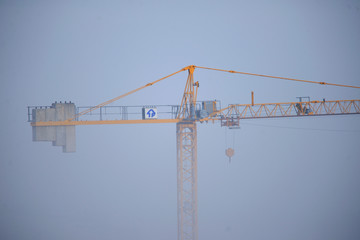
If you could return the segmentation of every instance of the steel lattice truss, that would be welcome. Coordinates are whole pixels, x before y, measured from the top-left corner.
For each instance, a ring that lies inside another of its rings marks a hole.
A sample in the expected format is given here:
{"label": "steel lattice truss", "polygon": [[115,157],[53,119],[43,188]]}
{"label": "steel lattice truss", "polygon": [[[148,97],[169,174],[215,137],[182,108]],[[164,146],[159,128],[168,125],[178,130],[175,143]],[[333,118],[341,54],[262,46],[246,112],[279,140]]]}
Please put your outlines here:
{"label": "steel lattice truss", "polygon": [[321,101],[299,102],[279,103],[249,104],[238,104],[230,105],[226,108],[224,108],[219,111],[215,112],[211,115],[205,119],[201,119],[200,121],[215,120],[227,119],[232,118],[245,119],[260,118],[283,117],[293,117],[313,115],[328,115],[351,114],[360,114],[360,100],[338,100],[336,101]]}
{"label": "steel lattice truss", "polygon": [[196,123],[192,122],[193,123],[177,123],[177,167],[178,201],[178,240],[197,240],[198,236],[197,201],[197,142]]}

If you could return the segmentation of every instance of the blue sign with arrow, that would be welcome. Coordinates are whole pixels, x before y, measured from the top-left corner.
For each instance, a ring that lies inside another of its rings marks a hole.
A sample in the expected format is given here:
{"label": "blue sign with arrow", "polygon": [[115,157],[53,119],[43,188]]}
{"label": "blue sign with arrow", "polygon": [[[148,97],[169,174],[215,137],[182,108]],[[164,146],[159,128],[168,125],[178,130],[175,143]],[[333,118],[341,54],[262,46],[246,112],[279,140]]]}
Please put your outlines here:
{"label": "blue sign with arrow", "polygon": [[158,113],[156,108],[146,108],[144,109],[145,117],[144,115],[145,119],[157,119],[158,117]]}

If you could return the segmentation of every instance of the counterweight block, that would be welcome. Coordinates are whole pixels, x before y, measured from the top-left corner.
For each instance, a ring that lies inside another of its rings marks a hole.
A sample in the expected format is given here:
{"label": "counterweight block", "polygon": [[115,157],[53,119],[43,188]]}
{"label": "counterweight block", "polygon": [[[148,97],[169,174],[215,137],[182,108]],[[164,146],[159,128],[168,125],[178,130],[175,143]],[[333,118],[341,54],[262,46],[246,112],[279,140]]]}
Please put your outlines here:
{"label": "counterweight block", "polygon": [[[75,152],[76,150],[75,130],[75,126],[33,126],[32,131],[33,141],[51,141],[54,146],[63,146],[63,152]],[[64,121],[75,116],[76,108],[74,103],[58,103],[54,102],[50,107],[40,108],[36,108],[32,110],[32,122],[37,122],[60,121]]]}

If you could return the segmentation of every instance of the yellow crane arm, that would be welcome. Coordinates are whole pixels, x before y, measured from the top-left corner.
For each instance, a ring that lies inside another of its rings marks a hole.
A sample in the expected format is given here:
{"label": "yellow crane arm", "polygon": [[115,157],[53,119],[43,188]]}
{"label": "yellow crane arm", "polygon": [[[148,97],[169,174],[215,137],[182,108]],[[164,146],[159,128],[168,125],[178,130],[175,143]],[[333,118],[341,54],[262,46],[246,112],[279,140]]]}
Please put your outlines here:
{"label": "yellow crane arm", "polygon": [[[264,118],[287,117],[315,116],[328,115],[356,114],[360,114],[360,99],[357,100],[314,101],[300,102],[270,103],[252,104],[233,104],[212,113],[207,117],[193,119],[198,122],[217,121],[221,121],[222,126],[237,126],[240,119],[255,119]],[[106,120],[84,121],[45,121],[31,122],[31,126],[64,126],[87,125],[121,124],[145,124],[168,123],[177,123],[185,120],[184,119],[175,118],[171,119],[144,119],[122,120]]]}
{"label": "yellow crane arm", "polygon": [[217,120],[222,121],[222,126],[235,126],[240,119],[255,119],[264,118],[287,117],[313,116],[332,115],[355,114],[360,114],[360,99],[354,100],[316,101],[298,102],[276,103],[246,104],[232,104],[227,107],[214,112],[207,117],[199,120],[200,122],[209,121],[215,121]]}

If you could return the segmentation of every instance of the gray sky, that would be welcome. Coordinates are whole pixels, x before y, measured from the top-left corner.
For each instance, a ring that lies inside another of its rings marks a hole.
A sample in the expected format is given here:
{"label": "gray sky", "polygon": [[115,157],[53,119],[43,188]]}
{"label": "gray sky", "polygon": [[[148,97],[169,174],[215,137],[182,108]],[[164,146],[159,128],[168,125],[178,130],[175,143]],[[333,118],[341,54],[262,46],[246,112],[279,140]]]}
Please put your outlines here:
{"label": "gray sky", "polygon": [[[202,66],[360,86],[360,1],[79,1],[10,1],[0,0],[0,101],[3,113],[0,121],[0,240],[56,239],[129,239],[177,239],[176,189],[176,148],[175,125],[77,126],[77,153],[67,155],[49,143],[32,142],[31,128],[27,122],[27,105],[49,105],[55,101],[73,101],[79,106],[98,104],[192,64]],[[360,155],[359,141],[360,135],[359,116],[320,117],[242,121],[240,130],[226,131],[217,124],[198,125],[199,227],[199,239],[259,240],[264,239],[347,239],[360,239],[360,189],[359,185]],[[200,83],[198,99],[220,99],[223,106],[232,103],[250,103],[250,91],[255,91],[256,103],[295,101],[297,96],[309,96],[314,100],[359,99],[359,90],[320,86],[222,73],[197,69],[194,76]],[[119,105],[180,104],[187,73],[181,73],[174,77],[119,101]],[[235,155],[230,166],[223,150],[235,133]]]}

